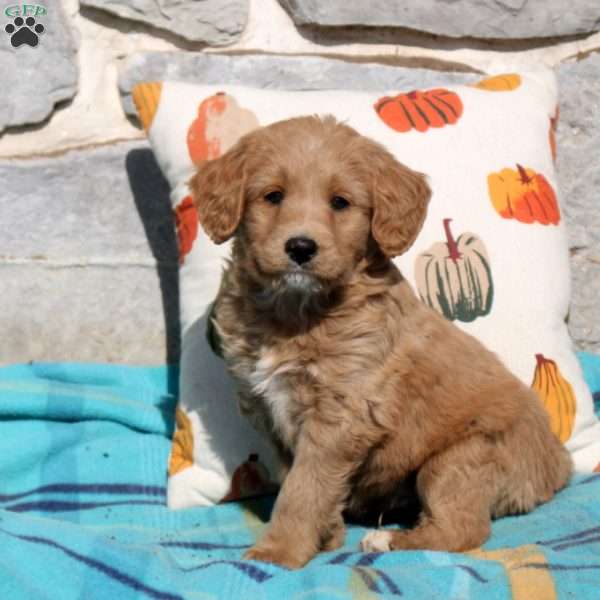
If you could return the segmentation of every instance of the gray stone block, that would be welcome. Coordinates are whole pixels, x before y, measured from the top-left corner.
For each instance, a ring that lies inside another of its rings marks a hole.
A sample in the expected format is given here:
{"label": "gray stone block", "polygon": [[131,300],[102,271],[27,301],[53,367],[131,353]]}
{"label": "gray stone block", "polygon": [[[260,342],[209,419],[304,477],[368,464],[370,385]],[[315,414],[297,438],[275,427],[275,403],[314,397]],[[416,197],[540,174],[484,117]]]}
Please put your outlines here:
{"label": "gray stone block", "polygon": [[[154,257],[159,262],[177,262],[177,258],[167,183],[163,178],[146,143],[134,142],[101,147],[88,151],[73,151],[56,158],[43,158],[31,160],[0,160],[0,179],[3,183],[3,191],[0,197],[0,213],[2,217],[2,254],[11,257],[22,257],[100,259],[108,261],[125,257],[132,261],[146,261]],[[153,229],[148,234],[154,246],[150,247],[144,227]]]}
{"label": "gray stone block", "polygon": [[577,62],[565,62],[559,67],[560,111],[557,141],[558,154],[557,161],[559,180],[564,201],[572,258],[573,288],[569,326],[573,337],[579,347],[600,351],[600,204],[599,200],[600,180],[600,54],[594,54]]}
{"label": "gray stone block", "polygon": [[28,160],[0,160],[0,179],[3,183],[3,192],[0,196],[0,214],[3,234],[0,261],[0,277],[3,282],[3,293],[0,297],[0,330],[6,333],[0,352],[0,361],[45,360],[88,360],[163,363],[177,361],[179,347],[178,253],[168,187],[146,143],[134,142],[69,153],[59,157]]}
{"label": "gray stone block", "polygon": [[568,324],[570,333],[575,345],[578,349],[591,351],[600,354],[600,254],[598,246],[576,254],[572,258],[571,262],[572,270],[572,290],[571,303]]}
{"label": "gray stone block", "polygon": [[25,23],[20,27],[14,25],[14,18],[3,17],[0,44],[0,62],[2,66],[2,76],[0,88],[0,135],[4,128],[39,123],[45,120],[52,112],[56,104],[71,99],[77,92],[78,73],[76,57],[77,45],[65,15],[59,3],[55,2],[48,7],[47,14],[33,17],[38,25],[43,25],[45,31],[40,34],[37,46],[33,47],[23,43],[15,48],[11,43],[11,36],[5,32],[5,26],[10,25],[16,28],[13,34],[23,36],[23,32],[19,33],[24,25],[27,37],[33,35]]}
{"label": "gray stone block", "polygon": [[191,41],[204,42],[210,45],[224,45],[233,43],[239,38],[245,27],[248,16],[248,0],[128,0],[124,1],[110,0],[81,0],[82,5],[104,10],[120,17],[140,22],[167,31]]}
{"label": "gray stone block", "polygon": [[425,69],[414,69],[369,63],[365,64],[316,57],[254,56],[221,56],[196,53],[160,52],[137,53],[130,58],[120,74],[119,83],[124,109],[128,115],[136,116],[136,112],[130,94],[135,84],[144,81],[176,80],[192,83],[224,83],[256,86],[265,89],[311,90],[322,89],[384,90],[389,89],[410,89],[414,87],[432,87],[443,84],[472,82],[478,79],[477,75],[463,73],[443,72]]}
{"label": "gray stone block", "polygon": [[[13,363],[33,361],[82,361],[139,364],[159,364],[176,361],[178,354],[178,344],[173,337],[166,337],[163,300],[160,292],[161,280],[154,265],[114,264],[72,264],[49,260],[46,264],[42,261],[8,263],[0,260],[0,275],[3,291],[0,301],[0,329],[3,333],[0,349],[0,363]],[[171,284],[177,286],[176,268],[172,273]]]}
{"label": "gray stone block", "polygon": [[587,33],[600,29],[600,4],[595,0],[576,0],[569,2],[562,0],[424,0],[415,1],[379,0],[362,1],[334,0],[280,0],[280,4],[286,8],[298,26],[336,27],[345,26],[400,27],[444,36],[501,39],[543,38]]}

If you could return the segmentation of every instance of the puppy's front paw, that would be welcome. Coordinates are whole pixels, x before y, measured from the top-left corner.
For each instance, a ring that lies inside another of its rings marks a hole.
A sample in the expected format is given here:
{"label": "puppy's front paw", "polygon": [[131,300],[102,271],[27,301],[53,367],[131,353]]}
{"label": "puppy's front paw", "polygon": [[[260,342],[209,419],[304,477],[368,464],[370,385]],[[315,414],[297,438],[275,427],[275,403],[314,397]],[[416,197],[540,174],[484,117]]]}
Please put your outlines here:
{"label": "puppy's front paw", "polygon": [[298,569],[308,562],[309,559],[303,559],[298,556],[294,556],[288,549],[274,545],[263,545],[257,544],[248,550],[243,557],[246,560],[253,560],[277,564],[292,569]]}
{"label": "puppy's front paw", "polygon": [[386,552],[392,550],[392,533],[385,530],[373,530],[366,534],[361,541],[361,549],[366,552]]}

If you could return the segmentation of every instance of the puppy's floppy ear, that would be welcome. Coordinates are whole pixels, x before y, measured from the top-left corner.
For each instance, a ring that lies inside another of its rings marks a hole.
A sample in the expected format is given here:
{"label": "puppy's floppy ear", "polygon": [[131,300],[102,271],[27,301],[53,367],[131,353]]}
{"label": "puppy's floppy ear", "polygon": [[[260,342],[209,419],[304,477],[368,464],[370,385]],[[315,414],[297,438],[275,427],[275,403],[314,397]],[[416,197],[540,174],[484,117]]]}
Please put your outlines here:
{"label": "puppy's floppy ear", "polygon": [[216,159],[203,161],[199,164],[197,173],[189,180],[189,185],[194,202],[197,208],[200,223],[209,237],[217,244],[221,244],[232,237],[240,222],[244,210],[245,198],[245,163],[246,147],[242,139],[223,155]]}
{"label": "puppy's floppy ear", "polygon": [[372,235],[384,254],[389,257],[397,256],[409,249],[420,231],[427,213],[427,207],[431,194],[425,175],[414,171],[399,162],[381,146],[376,146],[370,157],[374,176],[373,193],[373,213],[371,227]]}

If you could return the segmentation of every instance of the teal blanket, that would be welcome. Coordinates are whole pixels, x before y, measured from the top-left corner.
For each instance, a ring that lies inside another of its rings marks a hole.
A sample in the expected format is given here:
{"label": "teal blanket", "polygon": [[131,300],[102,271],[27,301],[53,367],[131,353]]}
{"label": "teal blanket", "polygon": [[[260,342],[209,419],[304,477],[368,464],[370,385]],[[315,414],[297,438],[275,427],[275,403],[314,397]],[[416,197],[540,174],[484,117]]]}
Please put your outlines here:
{"label": "teal blanket", "polygon": [[[321,599],[402,597],[406,599],[507,599],[600,598],[600,475],[579,476],[552,502],[525,516],[502,519],[494,523],[492,536],[482,549],[465,554],[430,552],[360,553],[357,545],[365,530],[351,526],[344,549],[320,555],[301,571],[289,571],[277,566],[239,560],[243,552],[262,533],[273,501],[269,499],[173,512],[165,507],[165,479],[177,390],[176,369],[70,364],[33,364],[0,368],[0,600],[145,599],[168,600],[222,598],[241,599]],[[582,353],[581,358],[591,389],[600,390],[600,357]]]}

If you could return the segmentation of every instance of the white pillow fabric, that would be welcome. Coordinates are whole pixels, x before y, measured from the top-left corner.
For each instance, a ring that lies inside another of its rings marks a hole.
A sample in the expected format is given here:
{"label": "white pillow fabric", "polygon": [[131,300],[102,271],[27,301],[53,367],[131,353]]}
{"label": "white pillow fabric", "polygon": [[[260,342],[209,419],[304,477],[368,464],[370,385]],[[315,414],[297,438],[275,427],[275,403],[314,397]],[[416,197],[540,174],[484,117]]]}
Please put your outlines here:
{"label": "white pillow fabric", "polygon": [[494,76],[472,86],[451,86],[430,90],[394,90],[377,93],[346,91],[273,91],[226,85],[195,85],[173,82],[139,84],[132,94],[156,157],[171,186],[181,251],[180,288],[182,343],[180,400],[169,473],[168,502],[172,508],[205,505],[273,490],[275,471],[273,456],[265,442],[238,413],[234,386],[222,362],[211,350],[206,335],[207,314],[216,295],[229,244],[215,246],[199,226],[187,185],[199,161],[220,156],[243,134],[261,125],[304,114],[331,114],[384,145],[404,164],[428,175],[433,193],[424,227],[411,249],[395,261],[423,300],[494,351],[519,378],[536,389],[550,412],[553,429],[572,453],[578,470],[591,471],[600,460],[600,427],[565,325],[570,293],[569,257],[563,216],[560,209],[553,159],[557,104],[555,76],[549,71]]}

